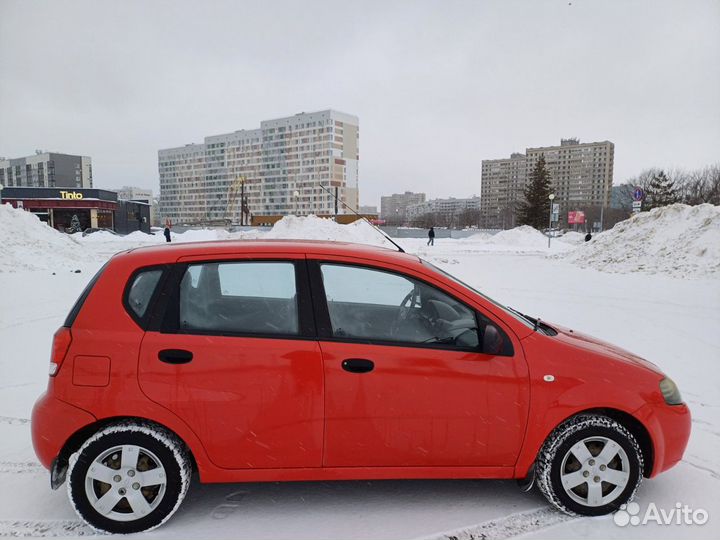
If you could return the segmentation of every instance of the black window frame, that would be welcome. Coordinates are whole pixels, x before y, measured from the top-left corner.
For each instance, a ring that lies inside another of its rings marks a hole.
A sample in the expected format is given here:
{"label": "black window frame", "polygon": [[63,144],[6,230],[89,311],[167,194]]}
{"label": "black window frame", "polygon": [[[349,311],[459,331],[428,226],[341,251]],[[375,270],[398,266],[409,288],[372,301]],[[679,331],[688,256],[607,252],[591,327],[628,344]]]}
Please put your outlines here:
{"label": "black window frame", "polygon": [[[412,348],[418,348],[459,352],[467,352],[492,356],[515,357],[514,346],[508,332],[486,315],[445,289],[424,279],[397,271],[360,262],[348,262],[316,258],[307,260],[309,276],[319,340],[324,341]],[[465,347],[452,344],[440,343],[407,342],[403,341],[360,338],[345,336],[334,336],[323,280],[321,268],[322,264],[340,266],[344,266],[382,272],[419,282],[448,296],[470,310],[474,315],[478,337],[478,347]],[[480,333],[480,317],[484,318],[496,327],[503,337],[507,345],[502,352],[492,355],[482,351],[482,337]]]}
{"label": "black window frame", "polygon": [[[165,334],[188,335],[198,335],[224,337],[275,339],[294,340],[317,340],[315,317],[310,291],[307,264],[305,259],[295,259],[269,256],[267,257],[204,259],[174,263],[162,288],[161,298],[156,310],[156,315],[151,322],[149,329]],[[189,266],[204,264],[242,263],[254,263],[276,262],[294,265],[294,270],[299,329],[297,334],[281,334],[269,332],[239,332],[212,330],[181,329],[179,324],[180,294],[180,284]]]}

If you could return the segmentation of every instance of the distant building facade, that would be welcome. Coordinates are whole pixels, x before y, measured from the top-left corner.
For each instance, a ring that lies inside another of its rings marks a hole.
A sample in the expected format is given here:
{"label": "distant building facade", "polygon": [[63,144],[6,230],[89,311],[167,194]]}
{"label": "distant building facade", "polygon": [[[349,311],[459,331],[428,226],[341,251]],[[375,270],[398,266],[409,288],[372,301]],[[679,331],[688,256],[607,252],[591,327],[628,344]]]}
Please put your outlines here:
{"label": "distant building facade", "polygon": [[377,206],[373,205],[361,205],[358,210],[359,213],[363,215],[378,215],[378,211]]}
{"label": "distant building facade", "polygon": [[141,188],[133,186],[123,186],[122,188],[115,190],[117,192],[119,201],[132,201],[141,202],[149,205],[150,211],[150,223],[153,225],[160,225],[156,214],[158,209],[151,189]]}
{"label": "distant building facade", "polygon": [[[158,156],[160,183],[160,214],[178,223],[194,223],[209,220],[230,219],[236,223],[243,207],[252,215],[322,214],[347,213],[344,203],[354,209],[358,207],[359,124],[358,117],[333,110],[326,110],[260,122],[260,128],[206,137],[204,143],[160,150]],[[336,193],[340,203],[334,202]]]}
{"label": "distant building facade", "polygon": [[481,219],[483,227],[494,228],[511,228],[515,226],[515,212],[518,201],[522,200],[524,187],[526,183],[526,172],[527,162],[525,154],[519,153],[512,153],[510,158],[487,160],[482,160],[481,179]]}
{"label": "distant building facade", "polygon": [[2,190],[3,202],[32,213],[51,227],[62,232],[77,232],[89,229],[111,229],[123,234],[137,231],[150,232],[150,205],[141,201],[118,200],[117,192],[92,188],[9,187]]}
{"label": "distant building facade", "polygon": [[93,188],[91,157],[38,151],[33,155],[25,157],[8,159],[0,158],[0,184],[9,187],[46,187]]}
{"label": "distant building facade", "polygon": [[385,220],[388,224],[399,225],[405,223],[407,219],[407,210],[409,206],[420,204],[426,201],[426,193],[416,193],[407,191],[401,194],[394,194],[387,196],[382,196],[381,200],[380,219]]}
{"label": "distant building facade", "polygon": [[523,191],[540,156],[544,156],[556,198],[554,202],[560,204],[560,221],[565,222],[568,211],[590,207],[606,207],[610,206],[614,164],[614,144],[609,141],[582,143],[576,138],[562,139],[559,146],[527,148],[525,154],[515,153],[508,159],[483,160],[481,178],[481,225],[490,228],[509,228],[515,226],[516,210],[519,203],[523,201]]}
{"label": "distant building facade", "polygon": [[469,211],[480,211],[480,197],[474,196],[469,198],[446,198],[429,200],[422,203],[411,205],[407,207],[407,221],[411,223],[424,216],[433,215],[439,224],[450,226],[458,225],[461,215]]}

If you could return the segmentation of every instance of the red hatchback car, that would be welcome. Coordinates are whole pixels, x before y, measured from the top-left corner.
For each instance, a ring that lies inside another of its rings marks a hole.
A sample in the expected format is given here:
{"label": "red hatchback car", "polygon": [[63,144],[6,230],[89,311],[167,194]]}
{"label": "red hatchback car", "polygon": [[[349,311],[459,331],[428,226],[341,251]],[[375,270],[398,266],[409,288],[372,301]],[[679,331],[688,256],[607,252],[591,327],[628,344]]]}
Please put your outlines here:
{"label": "red hatchback car", "polygon": [[368,246],[326,242],[290,241],[232,241],[174,245],[131,250],[114,256],[91,281],[54,337],[48,389],[33,409],[32,426],[34,449],[56,488],[68,480],[68,494],[78,514],[97,530],[125,533],[147,530],[166,522],[184,499],[194,469],[202,482],[439,478],[535,479],[550,503],[569,514],[598,515],[611,512],[633,497],[641,481],[670,468],[680,460],[690,435],[690,415],[674,383],[651,363],[607,343],[528,317],[501,305],[416,256]]}

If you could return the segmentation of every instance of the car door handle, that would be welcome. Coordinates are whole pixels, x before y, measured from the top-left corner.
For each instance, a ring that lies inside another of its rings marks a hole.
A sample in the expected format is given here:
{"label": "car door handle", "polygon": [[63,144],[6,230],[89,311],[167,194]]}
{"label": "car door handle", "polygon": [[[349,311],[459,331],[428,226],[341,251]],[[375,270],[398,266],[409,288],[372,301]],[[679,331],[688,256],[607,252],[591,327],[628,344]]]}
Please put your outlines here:
{"label": "car door handle", "polygon": [[366,359],[361,359],[354,358],[343,360],[341,365],[344,370],[353,373],[366,373],[372,371],[374,368],[374,362]]}
{"label": "car door handle", "polygon": [[159,360],[166,363],[173,364],[185,364],[191,362],[193,358],[193,353],[189,351],[185,350],[177,349],[167,349],[159,351],[158,356]]}

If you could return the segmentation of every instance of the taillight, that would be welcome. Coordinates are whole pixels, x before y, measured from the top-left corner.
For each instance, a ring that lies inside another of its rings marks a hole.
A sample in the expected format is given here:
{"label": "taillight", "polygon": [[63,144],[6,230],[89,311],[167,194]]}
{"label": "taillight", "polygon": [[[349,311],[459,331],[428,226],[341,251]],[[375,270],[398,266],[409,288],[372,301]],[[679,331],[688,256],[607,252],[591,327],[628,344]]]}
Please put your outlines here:
{"label": "taillight", "polygon": [[49,375],[54,376],[57,374],[66,356],[72,340],[72,336],[70,328],[62,326],[56,331],[53,339],[51,357],[49,369]]}

